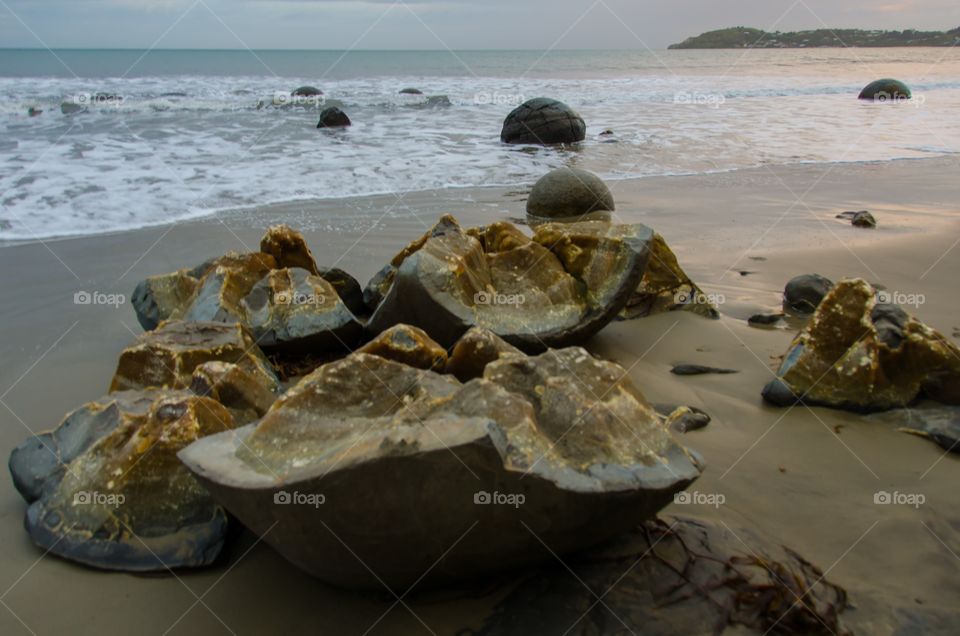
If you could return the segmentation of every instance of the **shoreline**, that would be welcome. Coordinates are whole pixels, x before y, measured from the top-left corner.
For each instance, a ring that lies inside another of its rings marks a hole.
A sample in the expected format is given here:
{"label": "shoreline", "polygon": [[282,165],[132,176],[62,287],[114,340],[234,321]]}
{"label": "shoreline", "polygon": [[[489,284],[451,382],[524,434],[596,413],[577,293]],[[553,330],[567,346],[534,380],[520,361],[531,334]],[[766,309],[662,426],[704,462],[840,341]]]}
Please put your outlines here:
{"label": "shoreline", "polygon": [[[294,199],[269,203],[217,209],[201,216],[188,216],[179,220],[161,221],[155,224],[100,232],[25,239],[0,239],[0,250],[28,245],[114,237],[132,233],[168,228],[179,225],[211,223],[260,213],[267,215],[273,210],[282,211],[299,208],[326,211],[338,204],[360,206],[366,203],[374,203],[387,197],[438,198],[467,202],[469,198],[477,197],[488,199],[493,195],[507,196],[516,192],[528,192],[534,182],[524,183],[458,186],[454,185],[441,188],[391,192],[377,192],[361,195],[348,195],[337,197]],[[873,167],[905,165],[916,163],[927,163],[935,168],[939,163],[960,165],[960,154],[946,152],[927,157],[900,157],[889,159],[840,161],[803,161],[714,170],[620,177],[608,177],[600,175],[612,190],[636,188],[643,184],[682,179],[708,179],[731,175],[767,174],[771,171],[817,169],[831,170],[841,167]],[[466,194],[467,200],[456,195]],[[521,209],[519,217],[524,216]]]}
{"label": "shoreline", "polygon": [[[663,235],[688,274],[707,293],[724,293],[720,321],[679,311],[610,325],[584,345],[595,355],[620,363],[650,402],[697,406],[712,415],[710,426],[678,438],[705,458],[708,469],[691,490],[725,495],[723,506],[669,505],[662,514],[746,527],[797,551],[847,590],[856,608],[844,613],[844,622],[858,633],[891,635],[904,625],[923,633],[955,633],[960,617],[955,601],[960,593],[960,542],[956,491],[960,462],[933,443],[850,413],[822,408],[777,409],[761,403],[760,391],[795,333],[790,329],[748,327],[746,316],[775,306],[785,281],[794,275],[816,272],[832,278],[862,276],[891,290],[924,294],[926,303],[906,309],[953,341],[960,339],[955,293],[960,250],[960,156],[914,161],[762,168],[703,176],[652,178],[610,183],[618,206],[617,222],[644,222]],[[266,226],[283,221],[302,231],[320,265],[342,267],[363,283],[400,249],[448,211],[464,225],[523,219],[525,187],[470,191],[469,200],[433,193],[301,206],[270,206],[222,217],[103,236],[16,245],[0,251],[0,263],[11,278],[1,291],[0,351],[7,362],[0,371],[0,450],[6,455],[30,434],[55,427],[66,412],[105,393],[119,353],[141,331],[129,302],[118,306],[74,304],[77,291],[129,294],[141,278],[190,266],[229,250],[255,249]],[[230,548],[227,562],[174,576],[137,576],[99,572],[42,554],[22,529],[24,503],[7,478],[0,483],[0,583],[9,612],[0,607],[0,633],[21,633],[24,622],[39,633],[121,633],[143,623],[193,634],[223,630],[282,633],[452,634],[479,626],[512,587],[512,582],[468,597],[415,593],[397,608],[394,597],[345,593],[308,578],[247,532]],[[921,508],[873,503],[876,491],[921,492],[927,501]],[[879,220],[877,230],[856,229],[833,216],[846,209],[870,209]],[[680,362],[738,369],[737,374],[679,377],[668,371]],[[330,217],[351,221],[330,226]]]}

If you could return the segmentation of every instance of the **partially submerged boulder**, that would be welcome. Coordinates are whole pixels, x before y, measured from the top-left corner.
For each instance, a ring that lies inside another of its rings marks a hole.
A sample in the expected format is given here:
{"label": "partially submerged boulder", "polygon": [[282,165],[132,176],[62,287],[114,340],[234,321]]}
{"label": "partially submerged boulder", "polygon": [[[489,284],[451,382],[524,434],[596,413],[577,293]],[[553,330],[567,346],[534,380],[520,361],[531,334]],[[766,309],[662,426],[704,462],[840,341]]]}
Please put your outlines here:
{"label": "partially submerged boulder", "polygon": [[[542,550],[541,540],[561,555],[602,541],[652,516],[701,473],[702,461],[676,443],[619,365],[597,361],[581,348],[570,348],[536,357],[508,356],[487,366],[483,377],[464,384],[451,377],[360,352],[318,368],[278,400],[259,424],[200,440],[179,454],[182,460],[221,504],[297,566],[332,584],[355,588],[408,589],[412,584],[435,585],[554,558]],[[375,576],[362,563],[377,563]]]}
{"label": "partially submerged boulder", "polygon": [[307,347],[325,350],[348,350],[354,346],[363,333],[363,326],[343,303],[333,286],[328,282],[304,269],[293,268],[273,270],[255,285],[242,302],[243,314],[255,341],[264,348],[294,348]]}
{"label": "partially submerged boulder", "polygon": [[337,128],[348,127],[352,125],[350,118],[338,107],[331,106],[323,110],[320,115],[320,119],[316,128]]}
{"label": "partially submerged boulder", "polygon": [[858,97],[863,100],[871,100],[880,102],[904,100],[912,97],[910,89],[902,82],[898,80],[890,78],[884,78],[872,82],[863,88]]}
{"label": "partially submerged boulder", "polygon": [[222,549],[227,525],[227,516],[177,459],[176,452],[203,436],[231,429],[234,424],[231,414],[218,402],[183,391],[151,390],[115,393],[70,414],[57,430],[27,441],[11,454],[10,466],[16,486],[30,503],[24,525],[38,547],[70,560],[103,569],[137,571],[166,571],[175,568],[209,565]]}
{"label": "partially submerged boulder", "polygon": [[373,355],[405,364],[417,368],[443,372],[447,364],[447,351],[430,338],[428,334],[419,328],[403,324],[398,324],[382,332],[372,340],[357,350],[357,352]]}
{"label": "partially submerged boulder", "polygon": [[323,95],[323,91],[315,87],[307,85],[308,86],[302,86],[295,89],[291,92],[291,96],[300,97],[314,97]]}
{"label": "partially submerged boulder", "polygon": [[194,371],[202,364],[212,361],[221,361],[235,364],[256,379],[257,383],[271,391],[276,391],[278,381],[269,363],[246,329],[237,323],[167,321],[155,330],[141,335],[135,344],[123,350],[110,388],[110,392],[153,387],[175,389],[188,389],[193,382]]}
{"label": "partially submerged boulder", "polygon": [[689,311],[713,319],[718,319],[720,314],[714,303],[690,278],[680,266],[676,256],[659,233],[654,233],[650,245],[650,256],[641,280],[625,307],[617,317],[622,320],[629,320],[676,310]]}
{"label": "partially submerged boulder", "polygon": [[613,196],[606,184],[596,175],[587,171],[573,168],[560,168],[549,172],[538,180],[531,190],[526,206],[527,214],[536,217],[559,218],[568,218],[579,217],[597,211],[615,211],[615,205]]}
{"label": "partially submerged boulder", "polygon": [[860,412],[879,411],[907,406],[922,396],[948,404],[960,404],[960,350],[943,336],[894,305],[879,302],[876,290],[863,279],[841,280],[822,301],[807,326],[794,340],[785,356],[775,379],[763,389],[763,398],[777,406],[787,406],[802,402],[852,410]]}
{"label": "partially submerged boulder", "polygon": [[526,102],[515,109],[506,117],[501,133],[501,141],[510,144],[532,144],[549,145],[563,143],[574,143],[584,140],[586,133],[586,126],[581,116],[564,103],[548,98],[536,98]]}
{"label": "partially submerged boulder", "polygon": [[639,282],[647,261],[652,231],[641,225],[615,225],[598,221],[541,225],[531,239],[506,221],[465,231],[447,214],[428,233],[405,248],[369,284],[364,298],[376,303],[368,327],[374,334],[400,322],[420,327],[443,346],[449,347],[473,325],[487,328],[517,347],[532,351],[578,343],[600,330],[624,307]]}

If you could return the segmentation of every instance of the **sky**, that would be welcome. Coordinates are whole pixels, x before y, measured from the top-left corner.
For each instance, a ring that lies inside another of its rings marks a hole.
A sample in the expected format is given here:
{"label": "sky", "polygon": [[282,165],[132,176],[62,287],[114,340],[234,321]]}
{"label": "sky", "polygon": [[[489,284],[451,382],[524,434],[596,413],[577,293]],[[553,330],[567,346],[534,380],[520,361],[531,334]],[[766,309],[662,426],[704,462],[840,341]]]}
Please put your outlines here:
{"label": "sky", "polygon": [[496,49],[661,48],[707,30],[739,25],[781,31],[817,28],[855,28],[943,30],[960,26],[959,0],[409,0],[158,0],[0,0],[0,48],[140,48],[307,49]]}

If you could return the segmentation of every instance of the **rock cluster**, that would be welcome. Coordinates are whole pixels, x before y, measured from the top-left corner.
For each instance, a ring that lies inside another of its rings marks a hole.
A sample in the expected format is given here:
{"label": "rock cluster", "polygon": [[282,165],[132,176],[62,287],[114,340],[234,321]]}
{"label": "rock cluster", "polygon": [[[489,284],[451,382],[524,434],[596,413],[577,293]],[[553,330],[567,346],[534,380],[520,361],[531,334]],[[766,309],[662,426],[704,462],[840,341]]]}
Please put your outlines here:
{"label": "rock cluster", "polygon": [[877,291],[863,279],[840,281],[821,302],[806,328],[796,337],[784,357],[776,378],[763,389],[763,398],[776,405],[786,406],[802,402],[863,412],[888,410],[908,406],[922,396],[947,404],[960,404],[960,349],[936,331],[910,316],[898,306],[879,302]]}
{"label": "rock cluster", "polygon": [[[677,444],[669,431],[694,430],[710,420],[705,414],[678,411],[672,419],[657,415],[619,365],[598,360],[576,346],[614,319],[642,285],[655,235],[648,227],[597,220],[540,225],[530,236],[508,222],[466,229],[446,215],[427,233],[400,251],[365,288],[342,270],[319,267],[303,236],[286,226],[270,227],[256,252],[228,254],[139,283],[131,300],[145,333],[121,352],[108,394],[71,412],[56,429],[29,439],[12,452],[9,465],[16,487],[28,503],[25,526],[36,544],[63,557],[104,569],[144,571],[207,565],[219,555],[232,517],[259,532],[277,522],[267,541],[304,570],[333,583],[359,588],[379,585],[336,537],[344,538],[355,552],[386,566],[380,576],[397,590],[413,584],[474,521],[476,527],[428,578],[435,583],[536,562],[532,531],[563,553],[592,545],[648,519],[701,474],[702,459]],[[292,366],[306,373],[285,384]],[[421,519],[436,520],[426,534]]]}

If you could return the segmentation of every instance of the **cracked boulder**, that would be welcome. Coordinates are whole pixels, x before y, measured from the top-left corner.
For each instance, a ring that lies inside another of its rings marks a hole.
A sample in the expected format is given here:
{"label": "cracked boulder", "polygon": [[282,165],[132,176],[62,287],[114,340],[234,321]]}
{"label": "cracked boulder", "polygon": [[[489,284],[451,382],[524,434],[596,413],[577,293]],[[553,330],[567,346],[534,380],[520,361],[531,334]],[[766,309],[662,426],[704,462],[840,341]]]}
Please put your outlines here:
{"label": "cracked boulder", "polygon": [[647,262],[652,230],[641,225],[616,225],[600,221],[544,224],[531,239],[510,223],[502,222],[465,231],[447,214],[429,232],[403,249],[368,285],[364,298],[375,306],[367,328],[375,334],[401,322],[419,327],[444,347],[450,347],[472,326],[484,327],[520,349],[535,351],[581,343],[605,326],[623,309],[640,280]]}
{"label": "cracked boulder", "polygon": [[487,365],[507,355],[523,355],[521,351],[511,345],[491,331],[477,327],[472,327],[455,344],[447,362],[446,373],[452,374],[463,382],[482,377]]}
{"label": "cracked boulder", "polygon": [[[578,347],[534,357],[508,356],[486,366],[483,378],[468,382],[360,352],[318,368],[280,398],[258,424],[199,440],[180,453],[181,459],[222,505],[298,567],[332,584],[345,587],[404,590],[415,584],[435,585],[554,559],[542,550],[542,541],[562,555],[603,541],[651,517],[701,474],[702,460],[677,444],[620,366],[596,360]],[[362,563],[376,563],[376,577]]]}
{"label": "cracked boulder", "polygon": [[67,559],[104,570],[157,571],[207,565],[217,557],[223,545],[228,516],[178,460],[175,453],[201,437],[231,429],[235,424],[229,411],[214,400],[183,391],[150,390],[113,393],[70,413],[56,430],[32,438],[14,450],[9,461],[15,484],[29,504],[24,525],[38,547]]}
{"label": "cracked boulder", "polygon": [[362,335],[363,327],[341,300],[336,290],[329,282],[305,269],[293,268],[272,270],[253,287],[241,303],[241,308],[254,339],[261,347],[288,350],[306,347],[323,350],[350,349]]}
{"label": "cracked boulder", "polygon": [[245,328],[240,325],[215,322],[199,322],[167,321],[155,330],[141,335],[135,344],[123,350],[110,388],[110,392],[152,387],[175,389],[187,389],[193,384],[195,369],[207,362],[220,361],[237,365],[265,390],[276,392],[278,381],[270,364]]}
{"label": "cracked boulder", "polygon": [[408,365],[417,368],[443,372],[447,364],[447,351],[429,337],[427,333],[420,329],[409,325],[399,324],[388,329],[360,348],[356,352],[374,355]]}
{"label": "cracked boulder", "polygon": [[650,246],[650,257],[640,282],[625,307],[617,317],[623,321],[677,310],[689,311],[713,319],[719,319],[719,311],[707,295],[692,281],[679,264],[676,256],[659,233],[654,233]]}
{"label": "cracked boulder", "polygon": [[505,118],[501,133],[501,141],[510,144],[532,144],[547,145],[578,142],[584,140],[586,133],[586,126],[582,117],[567,105],[557,100],[546,98],[536,98],[526,102],[515,109]]}
{"label": "cracked boulder", "polygon": [[807,326],[794,340],[786,354],[774,380],[763,389],[763,397],[772,404],[786,406],[801,402],[862,412],[881,411],[908,406],[921,397],[953,405],[960,404],[960,350],[942,335],[908,314],[898,306],[879,302],[876,290],[862,278],[840,281],[822,300]]}

